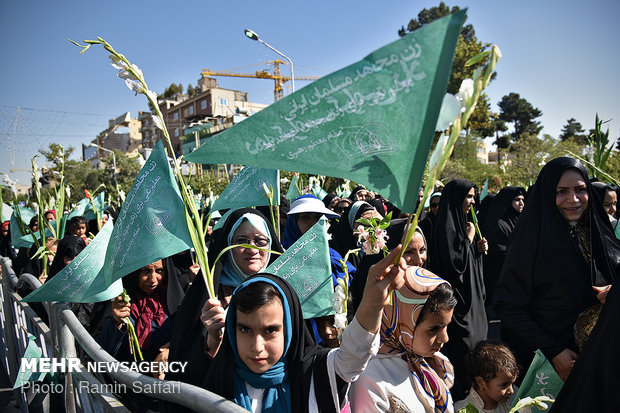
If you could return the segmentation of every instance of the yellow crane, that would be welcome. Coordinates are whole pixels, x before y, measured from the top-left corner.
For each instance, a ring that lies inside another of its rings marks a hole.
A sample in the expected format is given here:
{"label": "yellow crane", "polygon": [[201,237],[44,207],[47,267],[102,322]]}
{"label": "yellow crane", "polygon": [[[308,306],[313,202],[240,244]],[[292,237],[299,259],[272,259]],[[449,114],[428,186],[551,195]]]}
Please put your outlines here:
{"label": "yellow crane", "polygon": [[[237,77],[252,78],[273,79],[275,83],[274,94],[274,101],[277,101],[283,97],[283,84],[291,79],[291,76],[282,75],[280,69],[280,64],[287,64],[279,59],[277,59],[266,63],[273,64],[273,73],[265,70],[258,70],[254,73],[246,73],[224,72],[212,71],[204,68],[201,72],[202,77],[218,76]],[[316,76],[295,76],[295,80],[303,80],[310,81],[318,79],[320,78]]]}

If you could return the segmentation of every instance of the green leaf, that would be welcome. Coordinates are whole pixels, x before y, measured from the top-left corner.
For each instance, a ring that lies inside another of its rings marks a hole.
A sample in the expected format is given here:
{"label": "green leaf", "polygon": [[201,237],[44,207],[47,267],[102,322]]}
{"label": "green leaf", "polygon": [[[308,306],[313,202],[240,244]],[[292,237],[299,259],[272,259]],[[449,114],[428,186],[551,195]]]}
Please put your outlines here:
{"label": "green leaf", "polygon": [[48,248],[44,245],[40,246],[34,255],[32,259],[36,259],[43,255],[47,249]]}
{"label": "green leaf", "polygon": [[482,52],[468,60],[465,64],[466,68],[468,66],[470,66],[480,61],[492,53],[492,50],[489,50]]}
{"label": "green leaf", "polygon": [[363,225],[368,226],[372,226],[373,222],[371,220],[363,218],[361,218],[356,221],[356,222]]}

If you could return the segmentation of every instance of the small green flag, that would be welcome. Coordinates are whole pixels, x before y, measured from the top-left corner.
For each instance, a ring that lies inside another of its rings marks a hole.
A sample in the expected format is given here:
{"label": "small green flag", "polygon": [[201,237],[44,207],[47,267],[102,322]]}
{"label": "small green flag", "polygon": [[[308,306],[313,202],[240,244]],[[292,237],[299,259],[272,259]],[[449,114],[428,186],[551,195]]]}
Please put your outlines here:
{"label": "small green flag", "polygon": [[[24,228],[27,228],[31,219],[37,215],[36,211],[24,206],[15,206],[14,212],[11,216],[10,223],[11,240],[13,248],[22,248],[20,247],[30,248],[34,242],[32,235],[28,234],[23,235],[18,222],[18,213],[21,217],[22,223]],[[15,211],[16,208],[19,211]]]}
{"label": "small green flag", "polygon": [[290,184],[289,188],[287,192],[286,197],[289,201],[292,201],[301,196],[301,192],[299,188],[299,182],[300,176],[299,178],[299,173],[294,173],[293,177]]}
{"label": "small green flag", "polygon": [[253,206],[269,206],[269,199],[267,193],[265,192],[264,185],[268,188],[272,187],[274,192],[273,201],[273,205],[278,205],[280,197],[279,184],[279,170],[259,168],[249,166],[242,169],[232,180],[215,202],[212,208],[212,211]]}
{"label": "small green flag", "polygon": [[480,201],[481,201],[488,195],[489,181],[488,177],[487,177],[482,189],[480,193]]}
{"label": "small green flag", "polygon": [[[91,220],[95,219],[95,216],[92,204],[88,198],[82,198],[76,205],[71,213],[69,214],[68,219],[70,219],[76,216],[84,216],[87,220]],[[105,202],[105,195],[104,191],[103,191],[93,198],[93,202],[100,214],[107,208],[107,204]]]}
{"label": "small green flag", "polygon": [[122,283],[120,279],[110,285],[106,284],[103,275],[103,267],[105,259],[105,255],[113,228],[112,218],[110,219],[83,251],[57,274],[27,296],[21,301],[30,302],[55,301],[64,302],[98,302],[111,299],[121,294],[123,289]]}
{"label": "small green flag", "polygon": [[9,206],[3,203],[2,204],[2,216],[0,220],[2,222],[3,222],[10,219],[10,218],[13,213],[13,209]]}
{"label": "small green flag", "polygon": [[90,202],[87,198],[83,198],[78,202],[68,216],[68,220],[76,216],[84,216],[84,214],[86,210],[90,203]]}
{"label": "small green flag", "polygon": [[321,200],[327,195],[327,192],[322,188],[318,182],[315,182],[311,190],[314,196]]}
{"label": "small green flag", "polygon": [[156,145],[147,161],[138,174],[115,223],[106,253],[104,268],[104,277],[107,285],[144,266],[190,248],[192,243],[186,220],[186,208],[181,196],[177,183],[169,164],[163,144],[160,140]]}
{"label": "small green flag", "polygon": [[210,139],[185,158],[189,161],[199,163],[235,163],[351,179],[387,197],[404,212],[414,212],[420,186],[450,74],[456,43],[466,15],[464,9],[426,25],[370,54],[362,60],[320,79],[271,105],[263,110]]}
{"label": "small green flag", "polygon": [[282,255],[267,268],[266,272],[276,275],[286,280],[296,291],[301,303],[304,319],[319,317],[334,314],[332,303],[333,288],[325,218],[322,218]]}
{"label": "small green flag", "polygon": [[[540,396],[546,396],[555,400],[563,385],[562,381],[549,361],[545,357],[540,350],[537,350],[533,360],[529,367],[525,376],[514,399],[512,407],[517,404],[519,400],[529,396],[533,398]],[[548,411],[546,410],[541,410],[533,406],[531,412]]]}
{"label": "small green flag", "polygon": [[[13,388],[16,389],[29,382],[38,382],[43,380],[47,374],[46,372],[37,372],[26,369],[22,371],[20,362],[20,369],[18,372]],[[21,359],[29,361],[34,359],[37,360],[41,358],[42,354],[42,350],[36,343],[35,336],[29,333],[28,336],[28,343],[23,356]]]}

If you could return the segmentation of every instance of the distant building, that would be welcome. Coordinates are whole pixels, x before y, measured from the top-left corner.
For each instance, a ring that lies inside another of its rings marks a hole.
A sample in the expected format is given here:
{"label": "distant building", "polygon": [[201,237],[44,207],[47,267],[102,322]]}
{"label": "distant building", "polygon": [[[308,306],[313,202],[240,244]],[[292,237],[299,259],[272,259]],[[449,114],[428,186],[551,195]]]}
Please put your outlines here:
{"label": "distant building", "polygon": [[[142,146],[143,137],[141,132],[142,126],[142,120],[139,118],[131,118],[130,112],[127,112],[114,119],[109,120],[109,127],[98,135],[91,143],[108,150],[114,150],[116,149],[129,156],[137,156]],[[108,155],[105,151],[101,150],[96,147],[83,145],[83,159],[90,161],[93,166],[97,169],[102,169],[105,164],[100,160]],[[139,115],[142,116],[142,111]]]}
{"label": "distant building", "polygon": [[[198,82],[198,93],[190,97],[186,94],[179,94],[173,98],[159,101],[159,106],[169,131],[172,145],[177,156],[191,152],[195,148],[196,139],[203,140],[243,120],[266,107],[268,105],[248,102],[248,93],[218,87],[216,79],[204,75]],[[141,114],[142,126],[142,139],[143,155],[163,137],[163,132],[155,127],[152,118],[152,114],[145,112]]]}

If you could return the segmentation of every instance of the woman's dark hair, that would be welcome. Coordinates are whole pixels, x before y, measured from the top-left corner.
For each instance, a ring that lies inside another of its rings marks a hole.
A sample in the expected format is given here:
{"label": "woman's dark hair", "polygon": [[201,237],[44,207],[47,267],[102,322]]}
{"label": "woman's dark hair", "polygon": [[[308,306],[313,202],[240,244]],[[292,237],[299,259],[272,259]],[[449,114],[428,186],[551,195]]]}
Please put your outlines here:
{"label": "woman's dark hair", "polygon": [[273,285],[265,282],[255,282],[240,290],[237,294],[235,304],[236,309],[245,314],[248,314],[259,308],[271,303],[276,298],[282,302],[282,300],[278,291]]}
{"label": "woman's dark hair", "polygon": [[465,361],[465,365],[475,389],[479,389],[478,388],[475,378],[480,376],[487,384],[501,372],[504,372],[512,377],[517,377],[520,369],[518,365],[515,357],[509,348],[499,341],[488,340],[484,340],[477,343],[475,347],[467,355]]}
{"label": "woman's dark hair", "polygon": [[457,301],[455,297],[453,288],[447,283],[443,283],[438,286],[429,296],[421,311],[416,324],[419,324],[423,321],[427,314],[437,314],[441,311],[448,311],[454,309],[457,303]]}

